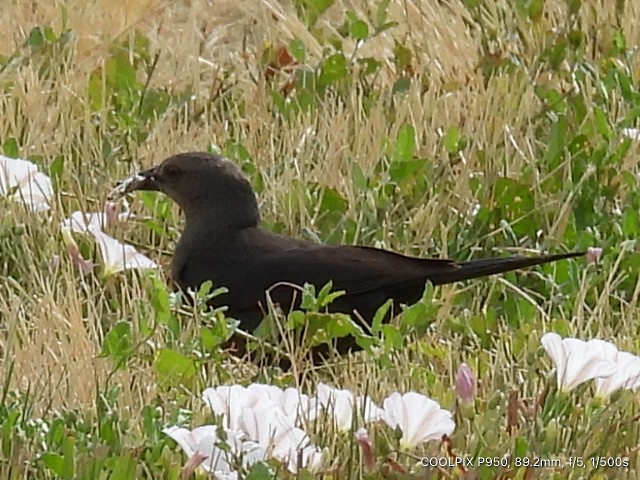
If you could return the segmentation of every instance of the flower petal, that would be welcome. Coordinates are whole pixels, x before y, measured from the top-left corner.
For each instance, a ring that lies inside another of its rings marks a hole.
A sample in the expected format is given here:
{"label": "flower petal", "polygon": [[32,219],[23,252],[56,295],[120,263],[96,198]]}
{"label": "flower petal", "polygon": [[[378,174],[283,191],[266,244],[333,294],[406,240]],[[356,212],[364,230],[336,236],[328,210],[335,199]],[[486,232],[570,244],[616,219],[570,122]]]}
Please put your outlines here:
{"label": "flower petal", "polygon": [[414,392],[408,392],[404,394],[395,392],[384,400],[383,405],[384,413],[383,420],[392,428],[400,428],[402,435],[399,446],[403,449],[409,449],[428,441],[440,439],[444,435],[450,435],[456,427],[450,411],[441,408],[437,402],[421,394]]}
{"label": "flower petal", "polygon": [[320,383],[317,388],[317,400],[321,407],[332,415],[338,430],[345,432],[350,430],[353,424],[354,412],[366,422],[376,421],[381,419],[383,414],[382,410],[367,396],[363,396],[355,397],[351,391],[344,389],[337,389],[326,384]]}
{"label": "flower petal", "polygon": [[125,244],[97,229],[91,229],[90,233],[96,238],[104,264],[104,270],[106,276],[128,269],[155,269],[160,267],[156,263],[146,256],[140,253],[131,245]]}
{"label": "flower petal", "polygon": [[541,340],[543,346],[555,364],[558,389],[566,392],[570,391],[582,383],[593,378],[607,377],[613,374],[615,370],[615,363],[608,358],[606,352],[612,349],[616,350],[614,344],[597,339],[587,342],[574,338],[567,338],[563,339],[555,333],[548,333],[543,336]]}

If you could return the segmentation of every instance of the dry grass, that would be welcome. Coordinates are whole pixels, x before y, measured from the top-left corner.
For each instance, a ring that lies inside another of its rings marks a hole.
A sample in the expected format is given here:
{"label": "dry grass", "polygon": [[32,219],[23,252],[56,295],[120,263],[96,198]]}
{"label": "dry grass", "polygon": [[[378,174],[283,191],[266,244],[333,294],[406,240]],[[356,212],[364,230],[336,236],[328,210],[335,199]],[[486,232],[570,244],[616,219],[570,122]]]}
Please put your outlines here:
{"label": "dry grass", "polygon": [[[51,24],[56,31],[69,27],[76,38],[67,69],[52,83],[31,64],[9,67],[0,73],[0,83],[11,82],[0,98],[0,139],[20,138],[21,156],[40,155],[47,166],[57,156],[82,160],[65,164],[55,207],[49,215],[28,215],[19,205],[4,202],[5,216],[24,228],[23,235],[1,238],[0,317],[0,371],[4,377],[12,367],[11,388],[32,392],[36,415],[51,408],[92,411],[98,393],[108,381],[123,387],[118,404],[132,415],[167,393],[158,392],[154,368],[142,361],[112,375],[113,364],[99,355],[106,325],[152,314],[143,304],[148,295],[143,277],[126,274],[105,287],[98,278],[82,278],[64,254],[59,269],[49,271],[50,259],[64,249],[57,224],[75,209],[98,210],[114,181],[138,167],[153,164],[171,154],[239,141],[247,148],[266,182],[259,198],[268,224],[284,224],[288,234],[302,236],[305,228],[316,230],[313,210],[305,208],[304,191],[294,192],[300,202],[292,202],[289,187],[296,178],[302,186],[313,183],[336,188],[350,204],[349,215],[357,220],[356,199],[360,196],[349,176],[354,161],[368,174],[385,153],[384,139],[392,139],[407,121],[415,127],[421,156],[430,157],[450,182],[450,188],[426,192],[422,204],[387,212],[373,239],[399,251],[447,256],[447,238],[457,233],[458,212],[467,212],[478,202],[467,179],[472,175],[489,181],[505,174],[517,178],[524,169],[538,169],[536,136],[531,118],[540,108],[531,80],[539,74],[533,63],[526,74],[496,77],[486,82],[478,67],[480,33],[460,1],[391,0],[388,18],[400,23],[356,54],[390,58],[395,40],[413,47],[415,71],[428,72],[429,84],[423,89],[412,86],[390,122],[382,100],[372,106],[368,116],[361,116],[361,97],[355,90],[343,104],[328,104],[309,115],[302,114],[286,124],[275,122],[264,81],[255,82],[264,46],[301,38],[312,57],[320,58],[323,48],[298,19],[289,2],[271,0],[197,1],[130,1],[115,3],[105,0],[26,2],[14,0],[3,6],[0,21],[0,54],[9,55],[20,48],[32,27]],[[508,325],[501,328],[490,349],[467,343],[443,325],[488,313],[483,299],[496,289],[538,300],[503,278],[480,285],[443,287],[436,292],[438,327],[393,361],[396,366],[382,373],[355,357],[319,375],[339,385],[381,394],[408,386],[442,392],[442,404],[453,403],[452,380],[459,362],[467,360],[481,372],[480,392],[512,387],[530,375],[514,365],[509,351],[536,352],[540,329],[558,320],[575,332],[587,331],[616,339],[620,348],[637,348],[639,282],[630,296],[620,299],[616,288],[624,274],[613,260],[600,291],[592,291],[587,270],[580,278],[573,310],[564,312],[564,318],[553,318],[542,306],[529,336],[521,332],[512,338]],[[102,156],[105,126],[95,124],[96,115],[90,110],[87,85],[92,72],[104,65],[113,43],[131,39],[136,29],[150,39],[152,52],[161,54],[151,86],[179,91],[191,85],[195,97],[184,109],[202,113],[198,122],[177,122],[175,116],[160,117],[153,125],[149,138],[141,144],[116,145],[115,160]],[[495,48],[520,53],[564,21],[564,1],[545,2],[545,19],[537,26],[519,32],[524,41],[510,43],[508,33],[519,26],[505,0],[489,2],[485,14],[498,33]],[[544,226],[545,249],[562,245],[574,202],[574,190],[549,193],[538,187],[533,191],[537,206],[552,213]],[[596,57],[608,40],[606,26],[616,22],[615,2],[591,0],[578,19],[584,30],[593,32],[590,55]],[[233,109],[222,116],[210,106],[212,93],[223,71],[232,71],[236,94],[252,108],[244,113]],[[172,239],[152,237],[144,227],[126,224],[115,233],[143,247],[147,254],[168,263],[161,253],[172,250]],[[442,146],[442,135],[452,124],[473,141],[453,167]],[[621,26],[630,43],[640,41],[640,3],[628,2]],[[328,30],[347,4],[356,11],[368,11],[370,1],[339,1],[322,21]],[[454,300],[467,289],[475,289],[478,298],[463,311]],[[625,158],[625,169],[638,172],[638,149]],[[377,81],[384,86],[393,81],[391,62]],[[125,310],[120,311],[109,306],[109,298],[117,298]],[[584,93],[587,99],[596,94],[596,87]],[[552,86],[558,78],[543,78]],[[138,203],[133,209],[148,214]],[[424,365],[425,355],[436,354]],[[497,225],[493,237],[503,234]]]}

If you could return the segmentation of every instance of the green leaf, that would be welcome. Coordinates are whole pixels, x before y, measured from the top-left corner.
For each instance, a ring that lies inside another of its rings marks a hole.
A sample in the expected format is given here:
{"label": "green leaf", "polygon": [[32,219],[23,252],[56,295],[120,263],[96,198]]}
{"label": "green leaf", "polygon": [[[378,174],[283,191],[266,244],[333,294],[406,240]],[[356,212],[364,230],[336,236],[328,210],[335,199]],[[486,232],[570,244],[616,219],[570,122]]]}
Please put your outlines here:
{"label": "green leaf", "polygon": [[171,310],[169,292],[166,283],[156,275],[150,275],[149,278],[152,285],[149,297],[150,297],[150,303],[154,311],[154,320],[159,324],[167,324],[171,318]]}
{"label": "green leaf", "polygon": [[107,357],[111,358],[118,368],[122,368],[131,354],[132,340],[131,326],[129,322],[124,321],[120,321],[113,326],[105,336],[100,357]]}
{"label": "green leaf", "polygon": [[334,4],[335,0],[296,0],[295,4],[300,15],[308,27],[313,27],[316,23],[319,17],[329,8]]}
{"label": "green leaf", "polygon": [[332,282],[330,282],[324,286],[318,295],[318,305],[321,309],[329,305],[337,298],[344,295],[346,292],[342,290],[332,292],[331,290],[332,286]]}
{"label": "green leaf", "polygon": [[64,478],[65,466],[65,460],[60,454],[47,452],[42,455],[42,460],[44,464],[48,469],[52,471],[58,476]]}
{"label": "green leaf", "polygon": [[310,336],[312,346],[328,343],[330,343],[334,340],[350,335],[357,337],[366,336],[361,327],[354,322],[349,315],[338,313],[331,314],[315,313],[309,313],[306,315],[307,331]]}
{"label": "green leaf", "polygon": [[445,148],[449,154],[459,153],[460,149],[460,143],[461,137],[459,129],[455,126],[451,126],[447,131],[443,139]]}
{"label": "green leaf", "polygon": [[398,350],[402,348],[404,340],[404,337],[400,331],[395,325],[385,324],[380,327],[380,331],[382,335],[383,339],[383,344],[387,350]]}
{"label": "green leaf", "polygon": [[369,36],[369,28],[366,22],[360,20],[356,20],[350,24],[349,31],[349,35],[356,40],[366,40]]}
{"label": "green leaf", "polygon": [[[309,283],[305,283],[303,287],[302,297],[301,304],[301,308],[307,310],[317,311],[318,309],[316,290],[314,285]],[[327,285],[332,285],[331,280]]]}
{"label": "green leaf", "polygon": [[609,124],[607,117],[605,113],[601,108],[596,106],[593,110],[596,126],[599,132],[605,139],[610,140],[612,137],[612,130]]}
{"label": "green leaf", "polygon": [[400,161],[400,162],[412,160],[416,150],[416,135],[414,127],[409,124],[404,124],[399,131],[396,139],[393,157],[394,161]]}
{"label": "green leaf", "polygon": [[196,295],[197,300],[206,300],[209,295],[211,291],[213,286],[213,282],[210,280],[206,280],[200,285]]}
{"label": "green leaf", "polygon": [[394,162],[390,165],[389,174],[391,180],[397,183],[401,186],[405,186],[409,181],[414,180],[418,176],[422,174],[427,167],[427,163],[425,159],[417,159],[398,162]]}
{"label": "green leaf", "polygon": [[52,43],[56,41],[57,37],[54,32],[52,28],[48,26],[44,27],[37,26],[32,28],[29,34],[27,41],[27,46],[32,47],[41,47],[45,43]]}
{"label": "green leaf", "polygon": [[216,335],[210,327],[202,327],[200,330],[200,338],[203,349],[208,352],[215,352],[220,345],[223,341]]}
{"label": "green leaf", "polygon": [[640,218],[637,210],[633,207],[629,208],[625,208],[622,219],[623,231],[624,235],[629,238],[636,238],[640,233]]}
{"label": "green leaf", "polygon": [[356,189],[361,190],[367,190],[369,187],[369,182],[368,178],[364,175],[363,171],[358,162],[352,162],[352,173],[351,177],[354,185]]}
{"label": "green leaf", "polygon": [[372,325],[371,330],[374,335],[379,334],[381,327],[387,318],[387,316],[393,304],[393,299],[388,299],[384,304],[380,306],[376,312],[372,321]]}
{"label": "green leaf", "polygon": [[174,350],[164,348],[159,351],[154,362],[154,367],[159,384],[166,388],[182,385],[190,387],[194,380],[197,374],[197,365],[194,360]]}
{"label": "green leaf", "polygon": [[322,63],[320,73],[318,80],[320,84],[325,86],[333,84],[347,77],[348,76],[347,61],[345,57],[342,53],[337,53],[330,56]]}
{"label": "green leaf", "polygon": [[69,480],[75,478],[75,461],[76,441],[73,436],[66,435],[63,440],[63,450],[64,466],[63,470],[62,477]]}
{"label": "green leaf", "polygon": [[123,455],[111,457],[107,461],[107,465],[111,470],[110,479],[115,480],[134,480],[138,478],[136,474],[136,466],[137,464],[136,459],[129,454],[121,454]]}
{"label": "green leaf", "polygon": [[394,82],[394,84],[392,88],[392,92],[393,94],[404,93],[408,91],[410,87],[411,83],[411,78],[409,77],[402,77],[400,78]]}
{"label": "green leaf", "polygon": [[524,437],[518,436],[515,441],[514,453],[514,457],[524,458],[529,456],[529,446],[527,441]]}
{"label": "green leaf", "polygon": [[371,36],[376,36],[386,31],[399,25],[399,23],[395,21],[391,21],[380,25],[376,27],[374,34]]}
{"label": "green leaf", "polygon": [[58,182],[64,170],[65,157],[61,155],[57,155],[51,163],[49,170],[50,176]]}
{"label": "green leaf", "polygon": [[348,202],[336,189],[329,187],[323,188],[322,199],[320,205],[320,213],[332,213],[336,212],[341,215],[347,212],[348,208]]}
{"label": "green leaf", "polygon": [[295,310],[290,312],[287,316],[287,330],[294,330],[297,328],[303,327],[306,323],[306,317],[305,312],[299,310]]}
{"label": "green leaf", "polygon": [[390,0],[383,0],[378,3],[376,14],[376,30],[380,28],[386,21],[388,13],[387,11]]}
{"label": "green leaf", "polygon": [[2,146],[2,149],[5,156],[12,158],[19,158],[19,151],[20,151],[18,143],[16,139],[11,137],[5,140]]}
{"label": "green leaf", "polygon": [[557,121],[552,125],[550,134],[547,140],[547,148],[543,160],[549,170],[552,170],[558,166],[564,159],[565,138],[567,137],[568,123],[566,118],[564,115],[559,117]]}
{"label": "green leaf", "polygon": [[[245,476],[245,480],[275,480],[276,478],[275,473],[271,470],[269,466],[262,462],[258,462],[252,466],[248,474]],[[300,478],[297,475],[296,478]]]}
{"label": "green leaf", "polygon": [[306,48],[304,44],[300,39],[294,39],[289,42],[288,49],[289,51],[296,61],[302,64],[306,62]]}
{"label": "green leaf", "polygon": [[394,50],[394,62],[399,73],[411,65],[412,61],[412,51],[403,45],[396,43]]}
{"label": "green leaf", "polygon": [[528,7],[528,15],[531,20],[535,21],[539,21],[542,17],[544,10],[544,0],[531,0]]}
{"label": "green leaf", "polygon": [[362,67],[361,74],[365,76],[373,74],[379,71],[380,67],[382,66],[382,62],[379,61],[374,58],[370,57],[360,58],[356,62]]}

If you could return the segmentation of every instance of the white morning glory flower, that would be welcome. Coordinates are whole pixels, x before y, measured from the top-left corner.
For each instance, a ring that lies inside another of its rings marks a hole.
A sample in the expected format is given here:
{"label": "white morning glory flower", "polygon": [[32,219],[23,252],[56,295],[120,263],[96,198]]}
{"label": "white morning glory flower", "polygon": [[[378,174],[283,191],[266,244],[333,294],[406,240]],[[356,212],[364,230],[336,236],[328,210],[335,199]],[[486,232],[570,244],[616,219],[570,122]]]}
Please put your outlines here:
{"label": "white morning glory flower", "polygon": [[242,411],[240,422],[241,429],[250,440],[254,441],[272,457],[284,463],[288,463],[292,456],[298,457],[297,452],[310,445],[310,439],[304,431],[296,427],[290,419],[278,408],[264,407],[255,409],[247,408]]}
{"label": "white morning glory flower", "polygon": [[212,412],[223,417],[223,424],[228,428],[235,430],[240,430],[240,420],[243,409],[252,408],[261,401],[261,395],[255,391],[249,391],[246,387],[239,385],[224,385],[219,387],[205,389],[202,395],[202,399]]}
{"label": "white morning glory flower", "polygon": [[14,159],[0,155],[0,194],[5,196],[9,195],[12,200],[21,202],[34,212],[42,212],[50,209],[50,205],[53,195],[53,189],[51,180],[48,176],[38,171],[38,166],[30,161],[19,159]]}
{"label": "white morning glory flower", "polygon": [[281,409],[267,406],[259,408],[249,408],[242,411],[240,426],[246,437],[255,442],[267,452],[268,457],[273,458],[283,463],[291,473],[297,473],[299,469],[304,468],[317,472],[322,468],[322,453],[316,446],[312,445],[308,436],[304,431],[296,427],[291,419]]}
{"label": "white morning glory flower", "polygon": [[312,398],[296,389],[291,387],[284,389],[276,386],[256,383],[252,383],[247,387],[248,391],[257,393],[260,397],[260,403],[269,402],[281,409],[285,415],[291,419],[295,424],[299,425],[304,421],[311,421],[315,419],[319,413],[320,407],[316,398]]}
{"label": "white morning glory flower", "polygon": [[325,411],[332,415],[338,430],[344,432],[349,431],[353,425],[354,412],[366,422],[379,421],[382,417],[382,410],[366,396],[360,396],[356,397],[351,391],[347,390],[337,389],[326,384],[320,383],[317,388],[317,397],[318,401]]}
{"label": "white morning glory flower", "polygon": [[616,391],[622,388],[627,389],[634,389],[640,387],[640,358],[628,352],[619,351],[615,345],[609,342],[603,341],[598,341],[603,357],[613,362],[616,368],[613,374],[609,377],[599,378],[595,378],[596,395],[602,398],[606,398],[612,395]]}
{"label": "white morning glory flower", "polygon": [[146,256],[139,252],[131,245],[125,244],[97,229],[91,229],[90,232],[96,239],[103,260],[104,268],[103,273],[106,278],[118,272],[128,269],[155,269],[160,267],[156,263]]}
{"label": "white morning glory flower", "polygon": [[322,471],[324,467],[323,455],[321,450],[317,447],[312,445],[308,445],[300,449],[292,449],[285,463],[288,471],[296,475],[301,468],[308,469],[311,473],[318,473]]}
{"label": "white morning glory flower", "polygon": [[89,212],[75,211],[60,224],[61,228],[76,233],[80,233],[84,234],[89,233],[93,230],[97,230],[101,231],[115,222],[125,220],[130,216],[130,212],[126,210],[122,212],[118,213],[118,205],[114,202],[107,202],[102,212]]}
{"label": "white morning glory flower", "polygon": [[106,218],[104,213],[87,213],[79,211],[75,211],[67,218],[61,222],[60,226],[62,230],[77,233],[88,233],[93,229],[102,231],[106,223]]}
{"label": "white morning glory flower", "polygon": [[596,378],[609,377],[615,373],[616,366],[613,361],[605,357],[601,339],[587,342],[574,338],[568,338],[562,339],[557,333],[547,333],[542,337],[541,342],[544,348],[552,360],[556,368],[557,387],[564,392],[568,392],[584,382]]}
{"label": "white morning glory flower", "polygon": [[[254,442],[244,441],[242,433],[230,430],[224,430],[225,440],[218,438],[218,427],[211,425],[206,425],[190,430],[174,426],[166,428],[162,431],[175,440],[183,449],[190,459],[195,455],[205,456],[206,458],[200,465],[217,480],[232,480],[237,478],[237,472],[233,469],[234,458],[241,458],[243,468],[248,468],[252,465],[265,459],[265,452]],[[228,448],[221,448],[221,444],[225,444]]]}
{"label": "white morning glory flower", "polygon": [[292,388],[283,390],[275,386],[260,384],[252,384],[246,387],[240,385],[222,386],[206,389],[203,393],[203,400],[215,414],[222,416],[224,425],[243,433],[244,438],[255,442],[268,456],[282,462],[292,473],[296,473],[298,468],[307,468],[311,470],[320,468],[322,460],[321,451],[311,444],[308,435],[294,424],[299,417],[298,412],[302,407],[313,403],[307,396]]}
{"label": "white morning glory flower", "polygon": [[435,401],[421,394],[414,392],[402,394],[395,392],[383,401],[383,420],[392,428],[399,428],[403,434],[400,440],[400,448],[404,450],[411,449],[421,443],[439,439],[452,433],[455,427],[451,412],[443,408]]}

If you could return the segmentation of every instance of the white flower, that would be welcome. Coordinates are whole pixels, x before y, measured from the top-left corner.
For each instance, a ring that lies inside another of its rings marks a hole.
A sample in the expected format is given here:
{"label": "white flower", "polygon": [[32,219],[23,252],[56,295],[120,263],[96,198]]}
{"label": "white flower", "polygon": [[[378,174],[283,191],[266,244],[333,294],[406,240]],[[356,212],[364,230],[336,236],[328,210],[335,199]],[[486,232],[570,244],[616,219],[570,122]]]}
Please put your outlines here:
{"label": "white flower", "polygon": [[455,427],[451,412],[441,408],[437,402],[423,395],[413,392],[402,394],[395,392],[384,400],[383,405],[384,414],[382,419],[392,428],[400,428],[402,435],[400,442],[400,448],[404,450],[412,448],[427,441],[440,439],[444,435],[450,435]]}
{"label": "white flower", "polygon": [[547,333],[542,337],[541,342],[544,348],[552,360],[556,368],[557,385],[561,391],[566,392],[570,391],[585,381],[597,378],[608,377],[615,373],[616,365],[612,360],[606,358],[601,340],[592,340],[588,342],[573,338],[562,339],[557,333]]}
{"label": "white flower", "polygon": [[381,409],[371,401],[370,397],[364,396],[360,396],[356,397],[351,391],[338,389],[322,383],[317,386],[317,397],[318,401],[323,408],[332,415],[337,426],[338,430],[345,432],[350,430],[353,425],[354,411],[366,422],[376,421],[381,419],[383,413]]}
{"label": "white flower", "polygon": [[602,398],[608,397],[621,388],[628,389],[634,389],[640,387],[640,358],[628,352],[619,351],[615,345],[609,342],[602,341],[598,341],[601,348],[601,355],[615,364],[616,368],[613,374],[609,377],[599,378],[595,378],[596,395]]}
{"label": "white flower", "polygon": [[271,407],[263,407],[261,408],[246,408],[242,410],[240,421],[240,428],[250,440],[254,441],[274,458],[281,461],[287,461],[292,450],[302,449],[310,443],[309,438],[304,431],[296,427],[290,419],[280,409]]}
{"label": "white flower", "polygon": [[286,465],[289,472],[297,474],[300,469],[306,469],[313,473],[320,473],[323,469],[323,456],[322,451],[317,447],[312,445],[308,445],[301,449],[293,449],[289,452],[289,456],[286,461]]}
{"label": "white flower", "polygon": [[79,211],[75,211],[67,218],[61,222],[60,226],[62,230],[77,233],[88,233],[91,229],[102,230],[106,223],[106,217],[104,213],[87,213]]}
{"label": "white flower", "polygon": [[35,212],[42,212],[51,209],[50,205],[53,195],[53,190],[52,183],[49,177],[39,171],[32,175],[24,182],[19,185],[18,190],[13,196],[15,200],[23,202],[30,209]]}
{"label": "white flower", "polygon": [[635,140],[640,140],[640,129],[636,128],[622,128],[621,131],[622,135],[630,139]]}
{"label": "white flower", "polygon": [[[205,425],[191,431],[187,429],[174,426],[166,428],[162,431],[175,440],[190,458],[196,455],[202,455],[207,457],[200,465],[218,480],[231,480],[237,478],[237,472],[233,469],[234,458],[241,458],[243,467],[248,468],[252,465],[265,459],[265,452],[253,442],[244,441],[241,433],[230,430],[223,431],[227,439],[223,440],[218,437],[218,427],[211,425]],[[220,448],[221,443],[227,445],[228,449]]]}
{"label": "white flower", "polygon": [[265,401],[257,391],[249,391],[246,387],[239,385],[225,386],[227,385],[205,389],[202,395],[202,399],[208,406],[212,412],[223,417],[223,424],[228,428],[239,431],[241,414],[244,409],[252,408],[261,401]]}
{"label": "white flower", "polygon": [[247,387],[248,391],[257,393],[260,398],[259,403],[270,403],[281,409],[285,415],[298,425],[304,421],[312,421],[317,417],[320,407],[316,398],[311,398],[297,389],[291,387],[284,389],[276,386],[254,383]]}
{"label": "white flower", "polygon": [[117,221],[125,220],[130,216],[130,212],[126,210],[122,212],[118,213],[118,206],[113,202],[107,202],[102,212],[89,212],[75,211],[60,224],[61,228],[76,233],[90,233],[92,229],[102,231],[106,227]]}
{"label": "white flower", "polygon": [[285,464],[290,472],[297,473],[299,468],[306,468],[312,471],[319,471],[322,467],[322,453],[316,446],[312,445],[309,438],[305,432],[295,426],[291,418],[286,415],[281,409],[266,406],[261,408],[247,408],[242,411],[240,422],[241,429],[248,438],[256,442],[258,446],[266,451],[267,455]]}
{"label": "white flower", "polygon": [[7,195],[11,189],[19,185],[22,181],[38,171],[38,166],[30,161],[11,158],[0,155],[0,194]]}
{"label": "white flower", "polygon": [[38,167],[33,163],[26,160],[10,158],[0,155],[0,194],[5,196],[10,194],[15,188],[15,192],[9,197],[13,200],[23,202],[31,211],[38,212],[49,210],[53,192],[52,184],[50,178],[44,174],[38,171]]}
{"label": "white flower", "polygon": [[91,229],[90,232],[95,238],[101,253],[104,265],[104,276],[108,277],[120,271],[128,269],[155,269],[159,266],[146,256],[140,253],[131,245],[125,244],[97,229]]}
{"label": "white flower", "polygon": [[307,434],[294,423],[302,417],[307,419],[315,413],[315,402],[306,395],[293,388],[282,389],[276,386],[261,384],[252,384],[247,387],[236,385],[208,388],[203,393],[203,400],[215,414],[222,416],[224,425],[234,430],[241,431],[244,437],[251,441],[270,457],[282,462],[293,474],[300,468],[307,468],[313,472],[322,467],[322,455],[319,449],[312,445]]}

